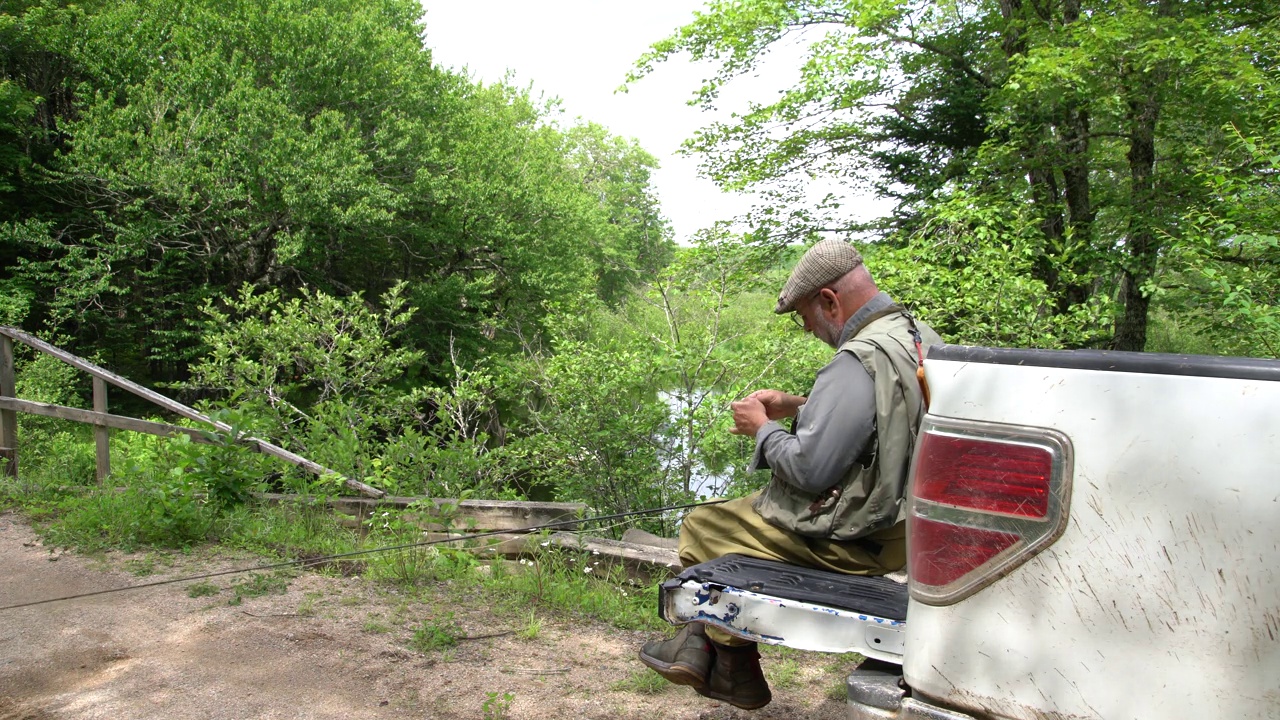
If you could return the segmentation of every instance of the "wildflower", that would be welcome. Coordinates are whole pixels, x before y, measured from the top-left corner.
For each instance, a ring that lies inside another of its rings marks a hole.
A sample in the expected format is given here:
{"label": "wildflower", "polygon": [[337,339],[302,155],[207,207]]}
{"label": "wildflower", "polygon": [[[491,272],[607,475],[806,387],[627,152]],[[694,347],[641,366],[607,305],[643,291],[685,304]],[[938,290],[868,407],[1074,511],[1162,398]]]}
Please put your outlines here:
{"label": "wildflower", "polygon": [[592,555],[598,555],[600,554],[599,550],[592,550]]}
{"label": "wildflower", "polygon": [[539,543],[541,547],[548,547],[550,543],[548,542],[550,541],[546,541],[546,542]]}
{"label": "wildflower", "polygon": [[584,573],[590,574],[593,570],[594,569],[590,566],[586,566],[588,567],[584,567]]}

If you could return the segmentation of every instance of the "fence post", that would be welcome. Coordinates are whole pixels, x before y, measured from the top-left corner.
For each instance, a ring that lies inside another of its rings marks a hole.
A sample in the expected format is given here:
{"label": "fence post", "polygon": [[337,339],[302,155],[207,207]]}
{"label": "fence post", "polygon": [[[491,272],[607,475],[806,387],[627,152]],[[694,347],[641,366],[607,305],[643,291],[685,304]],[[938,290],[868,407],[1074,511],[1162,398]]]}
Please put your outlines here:
{"label": "fence post", "polygon": [[[102,484],[111,471],[109,445],[110,429],[105,425],[95,425],[96,463],[96,474],[98,483]],[[93,380],[93,407],[96,412],[106,413],[108,408],[107,401],[107,383],[102,379],[95,376]]]}
{"label": "fence post", "polygon": [[[0,465],[7,474],[15,478],[17,477],[17,413],[11,410],[0,410]],[[8,336],[0,334],[0,397],[16,397],[16,388],[14,362],[13,342]]]}

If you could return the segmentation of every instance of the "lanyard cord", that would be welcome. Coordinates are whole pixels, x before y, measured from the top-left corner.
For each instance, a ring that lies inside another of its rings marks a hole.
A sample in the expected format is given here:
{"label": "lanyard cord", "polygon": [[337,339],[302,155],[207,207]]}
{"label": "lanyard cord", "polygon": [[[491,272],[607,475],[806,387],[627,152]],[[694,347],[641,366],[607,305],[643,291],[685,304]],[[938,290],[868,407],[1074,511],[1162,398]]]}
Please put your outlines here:
{"label": "lanyard cord", "polygon": [[909,311],[903,310],[902,314],[909,324],[909,331],[913,338],[917,355],[917,362],[916,377],[920,387],[925,411],[928,411],[930,404],[930,392],[925,374],[922,344],[922,337],[917,327],[913,316]]}

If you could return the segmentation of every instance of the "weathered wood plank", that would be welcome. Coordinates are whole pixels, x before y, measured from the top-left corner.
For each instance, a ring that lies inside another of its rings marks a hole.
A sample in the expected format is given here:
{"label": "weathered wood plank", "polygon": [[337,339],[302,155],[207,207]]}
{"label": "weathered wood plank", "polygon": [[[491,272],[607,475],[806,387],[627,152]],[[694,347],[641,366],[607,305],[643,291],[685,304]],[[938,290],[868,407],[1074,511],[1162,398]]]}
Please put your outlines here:
{"label": "weathered wood plank", "polygon": [[622,541],[624,542],[642,546],[647,546],[670,550],[678,550],[678,546],[679,542],[678,538],[667,538],[658,536],[636,528],[630,528],[623,532]]}
{"label": "weathered wood plank", "polygon": [[[0,469],[13,477],[17,477],[17,422],[16,411],[0,409]],[[16,397],[13,343],[9,337],[0,335],[0,399]]]}
{"label": "weathered wood plank", "polygon": [[14,398],[0,398],[0,411],[15,411],[118,429],[163,436],[168,436],[179,433],[189,435],[194,442],[209,443],[199,429],[191,428],[99,412]]}
{"label": "weathered wood plank", "polygon": [[[466,500],[388,496],[377,499],[351,497],[327,498],[325,504],[341,512],[363,519],[384,511],[402,511],[413,503],[429,502],[435,505],[440,516],[452,516],[452,528],[485,531],[517,530],[555,522],[566,522],[562,529],[571,529],[577,526],[573,522],[587,507],[578,503],[514,501],[498,500]],[[269,502],[278,502],[297,496],[269,493],[258,496]],[[440,526],[431,516],[422,519],[424,529]]]}
{"label": "weathered wood plank", "polygon": [[[98,423],[95,427],[96,475],[99,484],[103,483],[111,471],[109,444],[110,432],[108,426]],[[105,415],[107,411],[107,383],[103,380],[94,376],[93,381],[93,399],[94,411]]]}
{"label": "weathered wood plank", "polygon": [[586,551],[604,559],[621,562],[631,574],[651,574],[656,568],[668,571],[679,569],[681,565],[677,551],[601,538],[596,538],[565,533],[555,533],[549,539],[558,546]]}
{"label": "weathered wood plank", "polygon": [[[540,536],[524,534],[505,534],[470,540],[456,533],[426,532],[421,539],[458,547],[466,547],[485,557],[501,556],[509,559],[536,556],[547,551],[538,547],[542,542],[558,548],[589,553],[586,566],[621,566],[629,577],[646,583],[675,574],[681,566],[678,556],[675,551],[600,538],[564,533],[556,533],[545,539]],[[445,543],[451,538],[457,538],[457,543]]]}
{"label": "weathered wood plank", "polygon": [[211,424],[224,431],[230,430],[230,427],[222,423],[217,423],[195,410],[126,379],[77,356],[47,343],[34,336],[12,327],[0,326],[0,333],[62,361],[93,376],[134,394],[178,415],[186,418]]}
{"label": "weathered wood plank", "polygon": [[[224,423],[216,422],[194,409],[170,399],[43,341],[36,337],[12,327],[0,326],[0,336],[6,336],[52,356],[97,378],[132,393],[185,418],[209,424],[224,432],[229,432],[232,428]],[[344,477],[340,474],[259,438],[244,438],[245,442],[261,453],[282,459],[318,475],[330,474],[342,477],[345,485],[367,496],[377,498],[387,494],[383,491],[356,480]]]}

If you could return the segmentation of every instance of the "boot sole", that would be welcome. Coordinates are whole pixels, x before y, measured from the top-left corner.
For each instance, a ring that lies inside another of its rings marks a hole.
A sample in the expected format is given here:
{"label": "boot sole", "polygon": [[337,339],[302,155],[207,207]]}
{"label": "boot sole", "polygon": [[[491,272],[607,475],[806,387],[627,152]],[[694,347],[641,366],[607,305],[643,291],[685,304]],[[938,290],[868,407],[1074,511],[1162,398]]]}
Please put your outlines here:
{"label": "boot sole", "polygon": [[763,699],[753,702],[745,701],[736,697],[717,693],[702,685],[695,688],[699,694],[710,699],[722,701],[741,709],[748,710],[753,710],[761,708],[769,704],[772,700],[771,693],[767,693]]}
{"label": "boot sole", "polygon": [[673,684],[691,686],[697,688],[705,685],[708,677],[704,674],[700,674],[695,668],[685,663],[678,662],[669,664],[648,655],[642,651],[638,654],[641,662]]}

